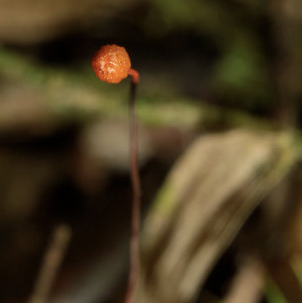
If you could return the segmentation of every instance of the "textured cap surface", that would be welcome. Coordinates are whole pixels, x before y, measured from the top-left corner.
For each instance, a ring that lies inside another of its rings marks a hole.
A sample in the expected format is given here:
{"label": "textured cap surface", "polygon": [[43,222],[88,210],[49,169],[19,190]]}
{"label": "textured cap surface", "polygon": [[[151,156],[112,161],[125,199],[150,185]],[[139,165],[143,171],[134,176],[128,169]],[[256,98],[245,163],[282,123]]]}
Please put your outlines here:
{"label": "textured cap surface", "polygon": [[102,47],[97,51],[92,60],[92,67],[97,77],[102,81],[109,83],[119,83],[122,79],[126,78],[131,67],[131,62],[129,56],[124,47],[121,47],[117,45],[113,44],[114,45],[106,45]]}

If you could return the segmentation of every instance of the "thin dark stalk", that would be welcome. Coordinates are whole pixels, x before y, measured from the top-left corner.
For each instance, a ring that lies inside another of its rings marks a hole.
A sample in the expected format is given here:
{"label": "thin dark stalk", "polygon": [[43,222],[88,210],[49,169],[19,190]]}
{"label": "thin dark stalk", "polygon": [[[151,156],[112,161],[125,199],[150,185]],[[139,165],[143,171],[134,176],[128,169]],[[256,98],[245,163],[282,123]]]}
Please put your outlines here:
{"label": "thin dark stalk", "polygon": [[131,69],[129,73],[131,76],[130,105],[130,170],[133,193],[132,215],[131,222],[131,229],[130,252],[130,269],[129,276],[128,287],[125,300],[125,303],[132,303],[134,299],[135,292],[140,270],[140,220],[141,198],[141,189],[139,172],[138,161],[138,132],[136,112],[136,97],[137,85],[139,81],[139,76],[136,70]]}

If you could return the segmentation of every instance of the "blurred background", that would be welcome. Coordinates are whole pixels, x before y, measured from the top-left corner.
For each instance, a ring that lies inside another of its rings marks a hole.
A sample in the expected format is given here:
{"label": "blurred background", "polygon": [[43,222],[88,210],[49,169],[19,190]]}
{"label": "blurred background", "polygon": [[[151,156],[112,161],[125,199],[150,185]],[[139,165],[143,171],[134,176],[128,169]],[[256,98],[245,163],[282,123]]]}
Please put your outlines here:
{"label": "blurred background", "polygon": [[95,77],[90,65],[93,54],[104,44],[117,44],[126,47],[132,61],[132,67],[139,71],[141,77],[138,92],[139,142],[143,197],[142,222],[142,284],[136,302],[150,303],[221,302],[301,302],[301,177],[302,63],[301,0],[254,1],[250,0],[123,0],[0,0],[0,289],[0,301],[6,303],[30,302],[83,303],[123,302],[127,282],[130,215],[132,196],[128,165],[129,155],[128,108],[129,78],[116,85],[103,84]]}

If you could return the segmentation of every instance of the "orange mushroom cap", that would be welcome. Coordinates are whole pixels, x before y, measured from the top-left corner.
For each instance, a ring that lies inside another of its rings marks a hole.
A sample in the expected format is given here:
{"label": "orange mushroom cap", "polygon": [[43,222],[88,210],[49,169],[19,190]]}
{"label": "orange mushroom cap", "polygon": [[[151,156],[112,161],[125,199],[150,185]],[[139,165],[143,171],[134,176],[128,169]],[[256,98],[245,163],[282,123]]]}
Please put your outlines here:
{"label": "orange mushroom cap", "polygon": [[101,47],[99,51],[97,51],[93,57],[91,64],[94,71],[97,77],[102,81],[109,83],[119,83],[123,79],[127,77],[129,72],[131,68],[131,63],[130,58],[124,47],[113,44],[114,45],[106,45]]}

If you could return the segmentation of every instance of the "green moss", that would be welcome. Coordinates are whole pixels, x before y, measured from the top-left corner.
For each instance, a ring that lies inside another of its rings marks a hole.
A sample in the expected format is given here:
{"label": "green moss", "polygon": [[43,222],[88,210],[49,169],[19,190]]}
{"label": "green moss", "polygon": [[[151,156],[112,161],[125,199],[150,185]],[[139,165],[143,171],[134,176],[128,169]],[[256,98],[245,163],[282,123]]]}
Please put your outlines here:
{"label": "green moss", "polygon": [[[127,119],[128,112],[129,78],[117,85],[109,85],[98,80],[89,67],[71,70],[45,67],[30,59],[0,48],[0,69],[3,77],[15,81],[17,86],[21,83],[27,87],[38,91],[41,96],[40,101],[61,119],[89,120],[93,117],[116,118]],[[175,126],[185,130],[194,130],[201,129],[212,130],[218,127],[229,128],[237,127],[266,128],[270,127],[269,122],[259,120],[243,112],[228,110],[223,111],[213,106],[203,104],[200,100],[189,98],[171,89],[167,91],[162,87],[150,89],[148,85],[139,86],[137,107],[140,123],[152,126]]]}

